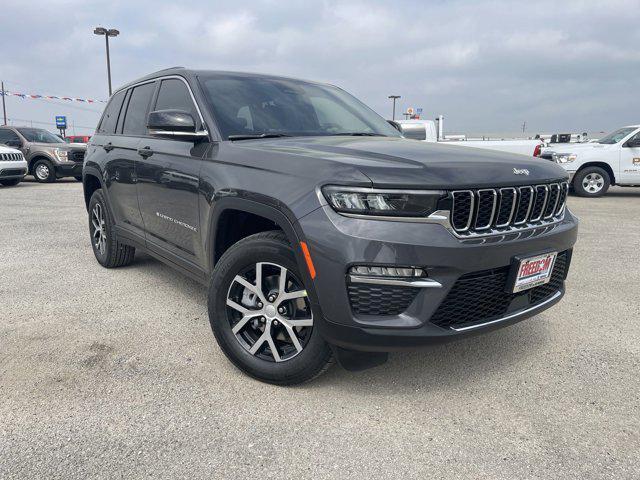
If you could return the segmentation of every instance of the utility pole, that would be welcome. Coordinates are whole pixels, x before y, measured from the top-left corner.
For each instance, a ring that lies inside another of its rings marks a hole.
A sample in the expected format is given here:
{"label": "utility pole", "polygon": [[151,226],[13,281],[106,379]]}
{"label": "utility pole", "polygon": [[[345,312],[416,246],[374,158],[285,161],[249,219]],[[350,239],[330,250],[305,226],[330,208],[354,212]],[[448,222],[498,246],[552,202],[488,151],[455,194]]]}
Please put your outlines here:
{"label": "utility pole", "polygon": [[401,96],[397,95],[391,95],[387,97],[390,99],[392,99],[393,103],[392,120],[395,121],[395,120],[396,100],[401,98]]}
{"label": "utility pole", "polygon": [[106,43],[106,50],[107,70],[108,78],[109,96],[111,96],[112,92],[111,76],[110,65],[109,37],[116,37],[120,32],[116,29],[107,29],[103,27],[96,27],[94,30],[94,34],[99,35],[104,35]]}
{"label": "utility pole", "polygon": [[524,121],[522,125],[522,131],[524,134],[526,127],[526,121]]}
{"label": "utility pole", "polygon": [[2,101],[3,109],[4,121],[3,125],[7,125],[6,105],[5,104],[5,95],[4,84],[2,80],[1,85]]}

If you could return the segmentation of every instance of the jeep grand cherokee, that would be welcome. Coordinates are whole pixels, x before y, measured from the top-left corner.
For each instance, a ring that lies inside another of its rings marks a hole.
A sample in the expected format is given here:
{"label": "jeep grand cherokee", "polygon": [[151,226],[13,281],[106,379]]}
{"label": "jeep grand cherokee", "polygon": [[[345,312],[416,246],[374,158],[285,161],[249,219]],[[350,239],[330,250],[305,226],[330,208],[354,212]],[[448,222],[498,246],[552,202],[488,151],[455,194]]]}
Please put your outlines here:
{"label": "jeep grand cherokee", "polygon": [[112,96],[88,148],[83,171],[91,243],[98,262],[107,268],[130,265],[138,248],[209,286],[208,307],[212,330],[222,350],[235,365],[248,374],[270,383],[292,384],[311,379],[326,370],[334,359],[352,371],[384,361],[388,352],[446,341],[508,325],[540,313],[561,299],[577,233],[577,220],[565,206],[568,188],[567,175],[558,165],[515,155],[406,140],[382,118],[346,92],[331,85],[265,75],[174,69],[155,73],[122,87]]}

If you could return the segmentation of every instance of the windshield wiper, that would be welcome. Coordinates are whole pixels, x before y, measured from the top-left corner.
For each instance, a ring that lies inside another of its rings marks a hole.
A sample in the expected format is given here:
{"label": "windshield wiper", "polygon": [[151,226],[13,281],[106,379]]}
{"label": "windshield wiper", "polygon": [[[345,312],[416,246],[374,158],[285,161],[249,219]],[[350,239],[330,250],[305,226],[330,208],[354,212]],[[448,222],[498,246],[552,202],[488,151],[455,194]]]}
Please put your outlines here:
{"label": "windshield wiper", "polygon": [[377,133],[369,132],[343,132],[339,133],[333,133],[328,136],[385,136],[385,135]]}
{"label": "windshield wiper", "polygon": [[263,133],[261,134],[247,134],[229,135],[227,139],[233,141],[238,140],[256,139],[269,138],[290,137],[291,135],[280,133]]}

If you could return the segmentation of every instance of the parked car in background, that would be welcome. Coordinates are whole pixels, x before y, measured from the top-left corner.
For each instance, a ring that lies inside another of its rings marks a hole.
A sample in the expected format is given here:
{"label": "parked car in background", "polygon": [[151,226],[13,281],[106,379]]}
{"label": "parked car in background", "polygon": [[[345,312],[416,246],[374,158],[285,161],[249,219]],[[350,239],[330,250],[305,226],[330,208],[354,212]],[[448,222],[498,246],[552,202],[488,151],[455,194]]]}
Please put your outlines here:
{"label": "parked car in background", "polygon": [[27,173],[28,169],[27,163],[22,153],[18,150],[4,145],[0,145],[0,184],[6,186],[14,186],[20,183]]}
{"label": "parked car in background", "polygon": [[82,167],[86,150],[86,145],[79,144],[75,145],[66,143],[59,137],[44,129],[28,127],[2,126],[0,130],[0,142],[20,150],[23,154],[28,164],[28,173],[32,174],[38,182],[54,182],[57,178],[68,177],[75,177],[78,181],[82,181]]}
{"label": "parked car in background", "polygon": [[604,195],[611,185],[632,186],[640,186],[640,125],[631,125],[619,129],[601,138],[595,142],[558,144],[551,145],[542,151],[541,158],[553,161],[562,166],[570,174],[570,182],[576,194],[585,197],[598,197]]}
{"label": "parked car in background", "polygon": [[538,156],[542,149],[544,143],[541,139],[487,140],[452,140],[443,136],[438,134],[438,130],[435,122],[431,120],[397,120],[392,123],[403,135],[406,138],[428,142],[440,142],[444,144],[471,148],[475,148],[513,153],[530,156]]}
{"label": "parked car in background", "polygon": [[82,136],[72,135],[70,136],[66,136],[64,140],[68,143],[83,143],[85,144],[89,142],[91,138],[91,136],[87,135]]}
{"label": "parked car in background", "polygon": [[115,91],[89,145],[83,172],[89,235],[96,260],[107,269],[132,263],[136,250],[144,251],[208,285],[209,318],[216,340],[231,362],[251,376],[276,384],[300,383],[324,372],[334,359],[353,371],[384,362],[388,352],[443,342],[509,325],[537,314],[561,300],[577,232],[577,220],[565,206],[568,176],[558,165],[519,155],[408,140],[364,104],[336,86],[281,77],[173,68],[144,77]]}

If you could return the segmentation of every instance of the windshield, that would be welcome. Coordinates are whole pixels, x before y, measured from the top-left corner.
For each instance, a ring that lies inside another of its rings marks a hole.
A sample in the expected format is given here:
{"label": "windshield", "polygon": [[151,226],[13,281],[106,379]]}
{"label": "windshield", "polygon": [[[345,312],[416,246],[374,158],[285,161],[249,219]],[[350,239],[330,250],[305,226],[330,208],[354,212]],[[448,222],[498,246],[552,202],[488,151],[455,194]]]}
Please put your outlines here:
{"label": "windshield", "polygon": [[26,140],[30,142],[43,143],[65,143],[62,139],[44,129],[30,128],[19,128],[17,129],[20,133]]}
{"label": "windshield", "polygon": [[598,143],[603,144],[614,144],[619,142],[625,138],[629,134],[636,130],[636,127],[626,127],[617,130],[613,132],[598,140]]}
{"label": "windshield", "polygon": [[316,136],[360,134],[400,137],[399,133],[381,117],[354,97],[336,87],[280,78],[253,77],[241,75],[226,74],[208,76],[200,79],[211,108],[224,138],[233,139],[250,138],[254,136]]}

